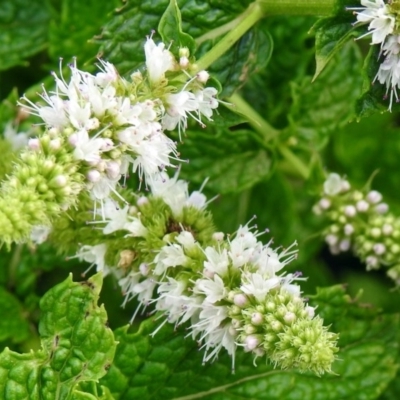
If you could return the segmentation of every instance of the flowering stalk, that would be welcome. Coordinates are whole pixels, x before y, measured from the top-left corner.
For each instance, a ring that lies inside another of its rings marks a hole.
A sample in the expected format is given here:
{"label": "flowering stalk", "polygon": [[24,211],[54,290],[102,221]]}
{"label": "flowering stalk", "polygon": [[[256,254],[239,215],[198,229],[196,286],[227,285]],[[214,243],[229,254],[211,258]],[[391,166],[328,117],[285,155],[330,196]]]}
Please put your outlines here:
{"label": "flowering stalk", "polygon": [[106,221],[99,219],[96,224],[101,227],[103,236],[95,239],[96,244],[85,243],[77,253],[77,257],[89,262],[99,270],[116,276],[127,301],[137,297],[140,304],[135,314],[153,304],[160,320],[160,327],[167,322],[177,325],[190,322],[189,335],[198,340],[204,350],[203,362],[215,360],[222,349],[226,349],[231,356],[233,368],[237,347],[253,353],[256,358],[263,356],[282,368],[295,368],[301,371],[312,371],[318,374],[331,371],[331,364],[335,359],[337,335],[329,332],[315,312],[314,308],[307,305],[296,282],[303,280],[300,273],[286,274],[280,271],[297,256],[295,244],[286,249],[273,249],[270,242],[264,246],[257,238],[261,233],[254,231],[247,225],[239,228],[235,235],[226,237],[222,232],[215,232],[210,215],[205,209],[207,203],[204,195],[198,191],[188,195],[186,182],[165,177],[160,181],[153,181],[150,185],[152,195],[138,198],[134,207],[120,207],[111,201],[105,206]]}
{"label": "flowering stalk", "polygon": [[[0,219],[5,225],[2,240],[6,242],[26,240],[35,225],[50,226],[55,216],[62,210],[66,210],[76,203],[78,194],[82,191],[88,191],[95,204],[99,203],[101,208],[111,195],[120,196],[116,189],[122,176],[126,177],[130,169],[148,182],[158,179],[166,167],[175,167],[175,161],[180,161],[175,142],[166,135],[165,131],[178,128],[180,135],[186,128],[188,118],[192,118],[204,126],[204,119],[211,120],[214,109],[218,107],[215,88],[205,86],[209,76],[206,71],[197,71],[188,50],[182,47],[179,52],[179,61],[162,43],[156,44],[149,36],[144,46],[147,68],[145,73],[137,72],[132,74],[129,81],[121,77],[113,65],[100,60],[100,72],[93,75],[78,69],[75,63],[70,65],[71,73],[70,82],[65,80],[60,69],[60,77],[53,73],[57,89],[53,92],[44,91],[41,97],[47,104],[43,106],[34,103],[24,95],[19,105],[41,119],[45,128],[44,133],[29,141],[29,149],[23,155],[12,177],[4,183],[2,202],[7,203],[13,197],[13,211],[5,205],[0,215]],[[21,212],[18,224],[12,222],[16,211]],[[33,207],[37,212],[28,211]],[[183,81],[176,78],[185,77]]]}
{"label": "flowering stalk", "polygon": [[330,16],[334,16],[340,7],[340,2],[336,0],[281,0],[277,1],[273,0],[258,0],[258,2],[267,15],[307,15]]}
{"label": "flowering stalk", "polygon": [[366,265],[367,270],[378,269],[382,267],[388,268],[387,275],[394,280],[396,284],[400,285],[400,218],[390,213],[388,205],[382,201],[382,195],[374,190],[366,191],[352,190],[348,181],[343,179],[337,174],[331,173],[324,184],[324,191],[322,197],[314,207],[314,212],[319,215],[325,215],[331,224],[322,233],[329,247],[332,254],[337,254],[351,249]]}

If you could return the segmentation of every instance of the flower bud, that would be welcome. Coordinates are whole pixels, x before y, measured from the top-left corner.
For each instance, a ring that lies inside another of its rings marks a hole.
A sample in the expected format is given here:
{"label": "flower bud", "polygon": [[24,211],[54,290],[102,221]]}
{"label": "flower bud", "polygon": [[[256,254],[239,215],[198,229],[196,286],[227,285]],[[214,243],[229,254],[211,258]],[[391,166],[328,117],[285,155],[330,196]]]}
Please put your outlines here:
{"label": "flower bud", "polygon": [[382,194],[377,191],[373,190],[369,192],[366,197],[369,203],[370,202],[372,204],[376,204],[380,202],[382,199]]}
{"label": "flower bud", "polygon": [[203,70],[197,73],[197,80],[202,83],[206,83],[208,81],[209,77],[209,73],[207,71]]}
{"label": "flower bud", "polygon": [[386,248],[384,244],[380,243],[378,243],[373,246],[373,252],[374,250],[375,254],[380,255],[384,254],[386,252]]}
{"label": "flower bud", "polygon": [[258,335],[250,335],[246,337],[244,341],[245,347],[245,351],[251,351],[258,347],[261,341]]}
{"label": "flower bud", "polygon": [[344,231],[345,235],[349,236],[353,234],[354,230],[354,227],[350,224],[346,224],[344,227]]}
{"label": "flower bud", "polygon": [[252,324],[257,326],[263,324],[264,320],[264,318],[262,314],[258,312],[256,312],[251,315],[251,322]]}
{"label": "flower bud", "polygon": [[235,305],[241,308],[244,308],[248,303],[248,299],[246,295],[241,293],[239,293],[234,296],[233,301]]}
{"label": "flower bud", "polygon": [[213,240],[215,240],[219,242],[223,240],[224,238],[224,233],[222,232],[214,232],[212,236]]}
{"label": "flower bud", "polygon": [[349,205],[344,208],[344,214],[349,217],[354,217],[357,213],[357,212],[356,208],[352,205]]}
{"label": "flower bud", "polygon": [[375,208],[376,212],[380,214],[384,214],[389,210],[389,206],[385,203],[379,203]]}
{"label": "flower bud", "polygon": [[35,138],[31,138],[30,140],[29,138],[28,145],[29,149],[36,151],[40,150],[41,147],[39,139]]}
{"label": "flower bud", "polygon": [[364,212],[368,211],[369,207],[369,203],[364,200],[360,200],[356,202],[356,207],[359,212]]}
{"label": "flower bud", "polygon": [[328,209],[331,205],[331,201],[330,200],[326,198],[322,198],[319,202],[319,204],[320,208],[324,210]]}
{"label": "flower bud", "polygon": [[87,178],[89,181],[90,182],[95,183],[100,181],[101,177],[101,173],[99,171],[95,170],[90,170],[87,174]]}

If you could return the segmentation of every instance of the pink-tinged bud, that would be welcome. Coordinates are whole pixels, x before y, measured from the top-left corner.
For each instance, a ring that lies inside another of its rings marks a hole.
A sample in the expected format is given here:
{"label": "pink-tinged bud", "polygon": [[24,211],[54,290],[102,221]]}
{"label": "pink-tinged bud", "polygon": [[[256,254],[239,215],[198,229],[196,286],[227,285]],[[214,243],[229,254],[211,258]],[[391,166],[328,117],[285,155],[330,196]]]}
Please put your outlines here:
{"label": "pink-tinged bud", "polygon": [[257,326],[262,324],[264,322],[264,318],[262,314],[260,312],[256,312],[251,315],[251,322],[252,324]]}
{"label": "pink-tinged bud", "polygon": [[111,179],[118,179],[120,175],[120,166],[118,162],[114,161],[111,161],[107,162],[106,170],[107,176]]}
{"label": "pink-tinged bud", "polygon": [[61,147],[61,140],[58,138],[54,138],[56,139],[51,140],[49,146],[52,150],[59,150]]}
{"label": "pink-tinged bud", "polygon": [[30,140],[29,138],[28,145],[29,149],[36,151],[40,150],[41,147],[39,139],[35,138],[31,138]]}
{"label": "pink-tinged bud", "polygon": [[367,270],[375,269],[379,268],[379,263],[378,259],[374,256],[368,256],[366,259]]}
{"label": "pink-tinged bud", "polygon": [[319,204],[320,208],[324,210],[328,209],[331,205],[331,201],[330,200],[326,198],[322,198],[319,202]]}
{"label": "pink-tinged bud", "polygon": [[260,343],[260,339],[257,336],[253,335],[248,335],[244,341],[245,347],[245,351],[251,351],[258,347]]}
{"label": "pink-tinged bud", "polygon": [[338,237],[336,235],[330,234],[325,237],[325,239],[326,243],[331,246],[333,246],[337,244],[338,242]]}
{"label": "pink-tinged bud", "polygon": [[222,232],[215,232],[212,236],[213,239],[219,242],[223,240],[224,238],[224,233]]}
{"label": "pink-tinged bud", "polygon": [[241,308],[245,307],[248,303],[248,299],[246,295],[241,293],[235,295],[233,301],[235,305]]}
{"label": "pink-tinged bud", "polygon": [[284,316],[283,318],[286,323],[290,324],[294,322],[296,318],[296,315],[292,312],[287,312]]}
{"label": "pink-tinged bud", "polygon": [[147,276],[149,274],[150,270],[149,265],[145,263],[141,263],[139,267],[139,270],[143,276]]}
{"label": "pink-tinged bud", "polygon": [[101,177],[101,173],[99,171],[95,170],[90,170],[87,174],[87,180],[88,178],[89,182],[96,183],[96,182],[100,181]]}
{"label": "pink-tinged bud", "polygon": [[140,207],[149,203],[149,201],[147,197],[143,196],[141,196],[137,201],[137,206]]}
{"label": "pink-tinged bud", "polygon": [[179,64],[181,68],[185,69],[189,66],[189,62],[190,63],[188,58],[186,57],[180,57]]}
{"label": "pink-tinged bud", "polygon": [[369,192],[366,197],[369,202],[373,204],[375,204],[379,203],[382,199],[382,194],[377,191],[373,190]]}
{"label": "pink-tinged bud", "polygon": [[353,225],[349,224],[346,224],[344,227],[344,231],[345,235],[349,236],[353,234],[354,230],[354,229]]}
{"label": "pink-tinged bud", "polygon": [[380,214],[384,214],[389,211],[389,206],[385,203],[382,203],[378,204],[375,208],[376,212]]}
{"label": "pink-tinged bud", "polygon": [[341,240],[339,244],[339,249],[343,252],[348,251],[350,249],[351,245],[351,244],[350,240],[346,239],[342,240]]}
{"label": "pink-tinged bud", "polygon": [[68,139],[68,141],[74,148],[77,145],[78,141],[78,136],[75,132],[74,134],[70,135]]}
{"label": "pink-tinged bud", "polygon": [[376,243],[373,247],[373,252],[374,250],[375,254],[380,255],[384,254],[386,252],[386,248],[384,244],[380,243]]}
{"label": "pink-tinged bud", "polygon": [[203,70],[201,71],[199,71],[196,76],[197,76],[197,80],[202,83],[206,83],[208,81],[209,77],[209,73],[207,71]]}
{"label": "pink-tinged bud", "polygon": [[104,138],[101,147],[101,151],[105,152],[111,150],[114,146],[114,144],[112,140],[107,138],[105,140]]}
{"label": "pink-tinged bud", "polygon": [[356,203],[356,207],[359,212],[364,212],[368,211],[369,207],[369,203],[364,200],[360,200]]}
{"label": "pink-tinged bud", "polygon": [[255,357],[263,357],[265,354],[265,350],[264,350],[260,347],[255,348],[252,352],[257,356]]}
{"label": "pink-tinged bud", "polygon": [[344,214],[348,217],[354,217],[357,213],[357,212],[356,208],[352,205],[349,205],[344,208]]}

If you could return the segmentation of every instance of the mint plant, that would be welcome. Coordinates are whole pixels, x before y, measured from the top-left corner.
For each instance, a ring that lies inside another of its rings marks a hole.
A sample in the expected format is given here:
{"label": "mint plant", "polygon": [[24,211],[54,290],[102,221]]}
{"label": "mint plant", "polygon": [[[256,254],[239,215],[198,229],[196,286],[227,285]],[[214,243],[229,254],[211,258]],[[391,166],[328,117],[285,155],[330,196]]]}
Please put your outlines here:
{"label": "mint plant", "polygon": [[0,175],[1,305],[0,397],[6,399],[160,399],[231,398],[390,399],[398,397],[397,373],[399,332],[397,303],[400,259],[398,209],[396,202],[398,66],[398,1],[264,0],[228,3],[177,1],[92,1],[82,4],[75,0],[31,2],[7,0],[0,13],[0,125],[2,129]]}

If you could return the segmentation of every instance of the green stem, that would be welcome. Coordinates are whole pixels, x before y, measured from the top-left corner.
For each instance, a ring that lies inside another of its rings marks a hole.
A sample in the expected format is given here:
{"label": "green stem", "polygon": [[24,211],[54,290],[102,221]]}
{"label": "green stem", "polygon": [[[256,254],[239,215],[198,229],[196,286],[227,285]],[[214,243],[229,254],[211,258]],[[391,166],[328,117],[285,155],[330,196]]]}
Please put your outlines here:
{"label": "green stem", "polygon": [[[278,136],[279,132],[274,128],[257,113],[239,94],[236,93],[228,99],[233,105],[234,110],[247,117],[249,123],[261,137],[264,144],[265,144]],[[300,158],[295,155],[288,147],[282,144],[278,144],[277,149],[286,160],[295,170],[297,174],[306,179],[309,177],[309,169]]]}
{"label": "green stem", "polygon": [[12,257],[10,261],[9,267],[9,271],[8,284],[10,288],[14,288],[16,281],[17,270],[20,263],[23,248],[24,244],[18,244],[14,249]]}
{"label": "green stem", "polygon": [[280,132],[274,128],[257,113],[239,94],[235,93],[227,100],[233,104],[232,111],[238,112],[246,117],[249,121],[250,125],[252,125],[257,132],[261,135],[264,143],[266,143],[275,138]]}
{"label": "green stem", "polygon": [[258,0],[258,3],[266,15],[304,15],[327,16],[333,16],[338,12],[341,6],[338,0]]}
{"label": "green stem", "polygon": [[243,14],[241,14],[236,20],[241,22],[232,27],[229,33],[220,40],[213,48],[197,61],[197,71],[207,69],[211,64],[222,56],[225,52],[231,48],[233,44],[237,41],[257,22],[264,17],[264,13],[257,2],[250,4],[250,5]]}

